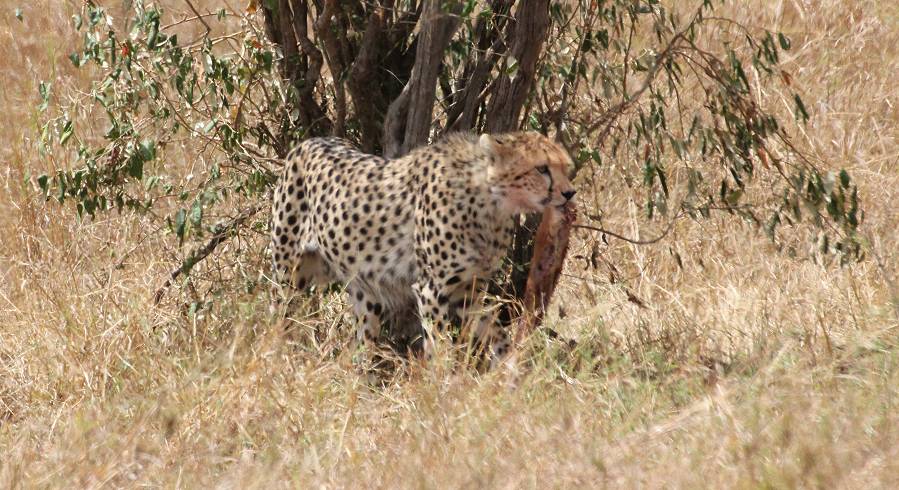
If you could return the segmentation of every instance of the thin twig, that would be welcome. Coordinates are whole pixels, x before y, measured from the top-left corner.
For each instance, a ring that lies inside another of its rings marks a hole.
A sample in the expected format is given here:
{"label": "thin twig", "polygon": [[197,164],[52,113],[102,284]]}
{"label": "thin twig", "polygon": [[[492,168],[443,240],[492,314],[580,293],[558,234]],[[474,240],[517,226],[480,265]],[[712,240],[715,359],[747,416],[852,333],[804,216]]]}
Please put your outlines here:
{"label": "thin twig", "polygon": [[190,0],[185,0],[185,2],[190,8],[197,17],[197,18],[204,26],[206,30],[206,36],[208,36],[211,31],[211,27],[209,25],[200,13],[194,6]]}
{"label": "thin twig", "polygon": [[189,272],[195,265],[208,257],[219,245],[235,235],[236,230],[246,221],[262,209],[264,205],[261,202],[245,209],[233,219],[225,224],[218,227],[218,231],[213,236],[205,245],[194,252],[178,267],[171,271],[168,278],[163,285],[158,288],[154,295],[154,304],[158,304],[167,290],[178,277]]}
{"label": "thin twig", "polygon": [[662,234],[654,238],[646,240],[629,238],[619,234],[600,227],[582,224],[574,224],[573,227],[578,228],[585,229],[602,233],[636,245],[647,245],[656,243],[664,239],[669,234],[680,215],[678,215],[671,219]]}
{"label": "thin twig", "polygon": [[687,38],[687,34],[693,26],[701,17],[702,6],[698,8],[691,21],[687,23],[686,27],[672,36],[665,48],[656,56],[655,62],[647,73],[638,89],[632,94],[623,93],[624,99],[608,110],[596,121],[586,129],[586,134],[591,134],[599,129],[603,128],[596,140],[601,145],[610,132],[614,122],[617,118],[639,100],[642,95],[653,83],[657,75],[669,58],[673,56],[680,42]]}
{"label": "thin twig", "polygon": [[[173,22],[169,24],[164,25],[159,29],[162,31],[170,29],[173,27],[186,23],[195,21],[200,20],[205,17],[216,17],[220,14],[211,12],[200,16],[190,17],[185,17],[179,20]],[[236,15],[226,13],[225,15],[236,17]]]}
{"label": "thin twig", "polygon": [[[571,74],[563,80],[561,100],[559,107],[553,117],[556,130],[556,138],[560,142],[571,152],[570,143],[567,139],[563,130],[563,119],[567,119],[567,115],[572,95],[576,98],[580,78],[579,73],[580,69],[586,49],[587,34],[585,33],[582,37],[578,46],[572,62]],[[587,32],[592,31],[597,16],[592,14],[589,18],[589,22],[585,24]],[[579,169],[576,164],[569,178],[575,177]]]}

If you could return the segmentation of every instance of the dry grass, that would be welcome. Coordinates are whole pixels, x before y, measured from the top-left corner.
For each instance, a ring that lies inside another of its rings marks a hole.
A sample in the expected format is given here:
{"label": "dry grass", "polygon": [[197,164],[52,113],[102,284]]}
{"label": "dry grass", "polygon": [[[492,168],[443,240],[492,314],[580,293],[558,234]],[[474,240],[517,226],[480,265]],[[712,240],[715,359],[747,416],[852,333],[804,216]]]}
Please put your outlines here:
{"label": "dry grass", "polygon": [[[171,261],[141,216],[110,214],[90,223],[77,223],[71,211],[40,202],[28,177],[62,163],[43,161],[35,150],[37,81],[56,78],[58,86],[83,84],[87,75],[71,71],[65,58],[74,39],[66,26],[76,2],[21,2],[25,22],[18,23],[8,2],[0,11],[0,105],[3,111],[0,187],[0,486],[163,486],[494,487],[899,487],[899,298],[895,280],[899,259],[899,164],[899,6],[874,0],[760,1],[730,7],[733,16],[753,26],[768,26],[790,33],[795,43],[790,66],[815,119],[797,132],[804,147],[837,167],[847,167],[857,179],[864,201],[869,260],[845,269],[775,253],[763,235],[727,217],[679,223],[672,237],[657,245],[640,247],[615,242],[602,249],[597,270],[574,259],[557,297],[566,314],[549,319],[554,326],[581,341],[581,350],[566,354],[553,342],[538,350],[533,368],[514,390],[498,375],[434,368],[399,376],[384,388],[367,387],[344,354],[335,359],[287,341],[269,325],[263,294],[238,294],[199,316],[172,304],[154,307],[150,299]],[[608,227],[638,234],[640,209],[610,172],[600,192]],[[352,336],[331,314],[325,320],[339,326],[338,339]],[[782,95],[768,92],[764,103],[777,107]],[[620,280],[609,282],[611,263]],[[628,300],[628,294],[639,297],[644,308]]]}

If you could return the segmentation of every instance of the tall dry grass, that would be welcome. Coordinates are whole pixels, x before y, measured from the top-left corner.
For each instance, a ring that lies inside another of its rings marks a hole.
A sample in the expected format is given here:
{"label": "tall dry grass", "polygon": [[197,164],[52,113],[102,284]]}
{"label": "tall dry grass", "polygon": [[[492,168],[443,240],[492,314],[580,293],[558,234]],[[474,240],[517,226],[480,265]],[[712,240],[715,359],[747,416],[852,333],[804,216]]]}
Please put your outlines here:
{"label": "tall dry grass", "polygon": [[[291,486],[362,487],[805,487],[896,488],[899,484],[899,292],[896,287],[899,203],[899,5],[891,2],[852,0],[730,2],[728,14],[749,25],[783,30],[795,43],[787,64],[814,117],[807,127],[792,128],[803,147],[835,167],[850,169],[863,197],[868,260],[843,268],[776,251],[761,233],[727,216],[679,223],[670,238],[654,246],[601,245],[596,268],[575,256],[564,278],[550,324],[581,343],[573,353],[542,339],[529,372],[513,390],[501,375],[448,369],[441,364],[397,376],[384,387],[372,388],[359,376],[347,355],[297,342],[272,329],[261,293],[236,294],[198,316],[175,302],[154,307],[151,298],[173,259],[149,221],[139,216],[111,214],[79,223],[70,210],[41,202],[29,177],[66,163],[41,159],[35,141],[40,117],[36,110],[38,80],[53,80],[60,98],[89,82],[87,73],[74,72],[65,58],[76,41],[67,25],[79,2],[39,1],[0,6],[0,136],[0,413],[0,486],[98,487],[102,486],[247,487]],[[607,166],[598,193],[608,227],[635,235],[644,231],[639,204]],[[328,313],[301,320],[330,328],[337,343],[351,338],[340,301],[330,300]],[[764,103],[790,117],[782,93],[763,92]],[[593,237],[583,235],[572,254],[590,257]],[[202,157],[185,146],[182,156],[186,164]],[[170,1],[173,11],[187,10],[180,2]],[[21,6],[23,22],[12,15]]]}

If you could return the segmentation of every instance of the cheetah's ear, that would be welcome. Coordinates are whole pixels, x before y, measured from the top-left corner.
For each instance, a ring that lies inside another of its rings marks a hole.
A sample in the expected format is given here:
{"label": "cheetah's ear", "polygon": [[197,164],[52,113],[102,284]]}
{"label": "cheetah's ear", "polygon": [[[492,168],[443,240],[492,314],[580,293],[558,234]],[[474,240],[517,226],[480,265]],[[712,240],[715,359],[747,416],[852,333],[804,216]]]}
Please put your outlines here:
{"label": "cheetah's ear", "polygon": [[483,149],[486,154],[490,156],[494,163],[507,164],[514,162],[518,160],[516,153],[509,145],[504,144],[504,142],[500,137],[484,133],[479,138],[479,146]]}
{"label": "cheetah's ear", "polygon": [[494,138],[490,135],[484,132],[479,138],[479,145],[486,151],[491,154],[495,152],[495,142]]}

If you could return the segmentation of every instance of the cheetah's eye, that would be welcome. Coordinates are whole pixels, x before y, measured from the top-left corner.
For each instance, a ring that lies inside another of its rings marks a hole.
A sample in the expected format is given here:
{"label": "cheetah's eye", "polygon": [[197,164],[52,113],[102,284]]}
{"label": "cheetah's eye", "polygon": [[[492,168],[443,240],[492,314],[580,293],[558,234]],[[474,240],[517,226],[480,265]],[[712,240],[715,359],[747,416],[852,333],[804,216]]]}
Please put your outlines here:
{"label": "cheetah's eye", "polygon": [[540,173],[545,175],[549,175],[550,174],[549,167],[546,165],[542,165],[535,168]]}

